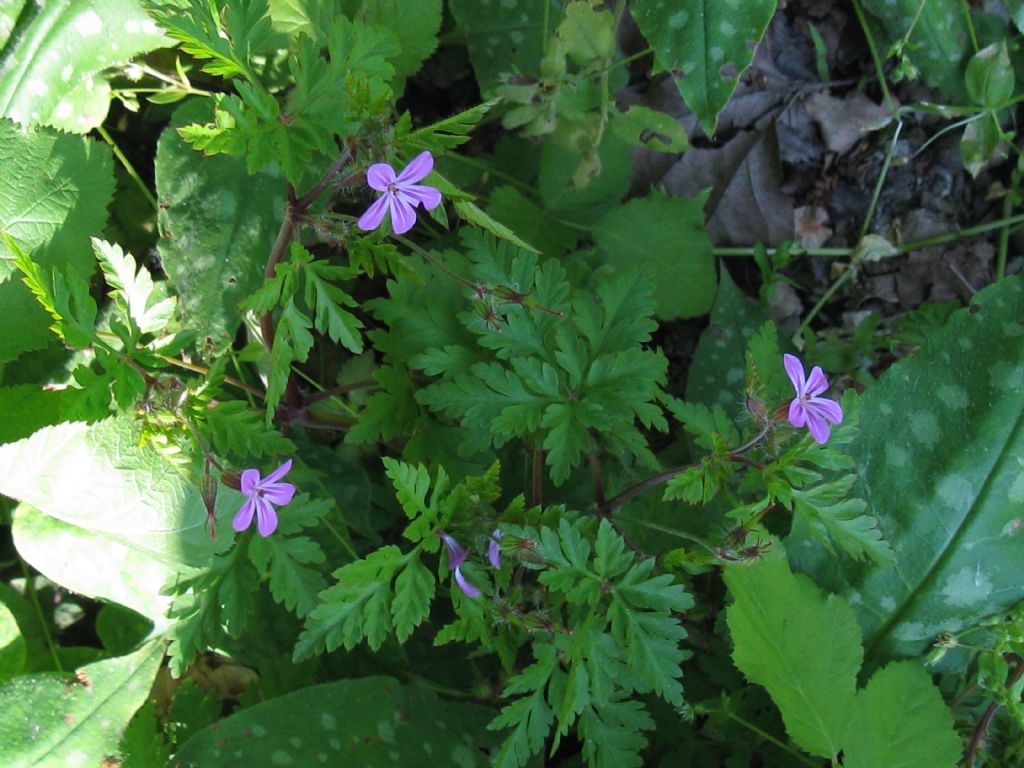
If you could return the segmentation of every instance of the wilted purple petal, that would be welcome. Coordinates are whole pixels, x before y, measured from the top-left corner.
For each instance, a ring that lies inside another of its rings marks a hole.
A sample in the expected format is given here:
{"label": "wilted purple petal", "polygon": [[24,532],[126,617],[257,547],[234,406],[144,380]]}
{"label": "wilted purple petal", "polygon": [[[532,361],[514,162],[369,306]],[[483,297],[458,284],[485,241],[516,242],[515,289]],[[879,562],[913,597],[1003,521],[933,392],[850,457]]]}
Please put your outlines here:
{"label": "wilted purple petal", "polygon": [[387,193],[373,203],[359,219],[357,225],[360,229],[368,231],[378,228],[389,208],[392,197],[391,193]]}
{"label": "wilted purple petal", "polygon": [[424,151],[411,161],[399,174],[397,178],[397,182],[399,186],[416,183],[424,179],[432,171],[434,163],[432,155],[429,151]]}
{"label": "wilted purple petal", "polygon": [[255,509],[255,502],[254,498],[250,497],[245,502],[234,518],[232,524],[235,531],[240,532],[248,528],[251,523]]}
{"label": "wilted purple petal", "polygon": [[412,205],[401,197],[399,193],[391,197],[390,209],[392,222],[392,228],[395,234],[400,235],[410,230],[414,225],[416,221],[416,215]]}
{"label": "wilted purple petal", "polygon": [[451,536],[445,533],[439,532],[438,534],[444,542],[448,550],[449,556],[448,568],[451,570],[458,568],[465,560],[469,552],[464,548]]}
{"label": "wilted purple petal", "polygon": [[385,192],[389,190],[391,184],[396,183],[397,179],[394,169],[389,165],[385,163],[378,163],[370,166],[367,172],[367,182],[370,187],[381,192]]}
{"label": "wilted purple petal", "polygon": [[495,529],[491,534],[489,541],[487,552],[487,558],[493,568],[497,569],[501,569],[501,553],[499,541],[503,534],[500,529]]}
{"label": "wilted purple petal", "polygon": [[455,580],[460,588],[468,597],[473,598],[480,597],[481,591],[467,580],[465,578],[461,572],[460,568],[455,568]]}

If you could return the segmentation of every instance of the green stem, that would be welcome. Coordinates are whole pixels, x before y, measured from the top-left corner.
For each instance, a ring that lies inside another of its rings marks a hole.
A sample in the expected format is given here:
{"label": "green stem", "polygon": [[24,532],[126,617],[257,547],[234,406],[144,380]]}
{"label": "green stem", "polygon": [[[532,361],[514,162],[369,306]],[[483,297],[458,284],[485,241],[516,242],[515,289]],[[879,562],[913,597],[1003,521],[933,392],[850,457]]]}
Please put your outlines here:
{"label": "green stem", "polygon": [[96,130],[108,145],[111,147],[114,154],[122,165],[129,176],[136,184],[153,209],[157,210],[158,206],[158,202],[156,198],[142,179],[126,156],[103,125],[98,125]]}
{"label": "green stem", "polygon": [[35,587],[34,579],[23,559],[19,557],[20,568],[24,577],[26,594],[33,606],[43,634],[45,643],[51,656],[56,670],[63,673],[65,670],[60,660],[56,644],[49,629],[49,625],[42,610]]}
{"label": "green stem", "polygon": [[879,85],[887,108],[891,114],[896,115],[896,106],[887,85],[883,62],[880,56],[859,0],[853,0],[853,6],[869,47]]}
{"label": "green stem", "polygon": [[[850,257],[854,252],[853,248],[837,247],[807,248],[795,247],[788,250],[790,256],[815,256],[838,257]],[[714,247],[711,252],[717,257],[752,257],[755,251],[755,247]],[[766,248],[766,253],[771,256],[778,252],[779,248]]]}
{"label": "green stem", "polygon": [[1008,192],[1003,200],[1002,216],[1004,223],[1000,230],[1000,234],[998,246],[996,268],[996,280],[1001,280],[1005,275],[1005,271],[1009,244],[1010,226],[1005,223],[1011,216],[1013,207],[1012,195]]}
{"label": "green stem", "polygon": [[957,241],[961,239],[971,237],[1002,228],[1011,228],[1019,224],[1024,224],[1024,214],[1018,214],[1003,219],[927,238],[902,245],[897,248],[897,255],[901,255],[926,248]]}
{"label": "green stem", "polygon": [[799,339],[805,330],[809,327],[810,323],[823,307],[846,281],[851,278],[856,270],[852,262],[847,267],[815,304],[793,336],[794,339]]}
{"label": "green stem", "polygon": [[720,709],[716,710],[709,710],[709,714],[716,713],[724,715],[752,732],[760,737],[791,755],[801,763],[812,768],[819,768],[819,764],[789,745],[763,730],[758,726],[746,720],[738,715],[727,709]]}
{"label": "green stem", "polygon": [[321,518],[321,521],[334,536],[351,557],[353,562],[357,561],[361,558],[347,539],[342,536],[326,518]]}
{"label": "green stem", "polygon": [[861,227],[859,239],[862,240],[868,234],[886,176],[892,161],[892,157],[895,152],[900,134],[902,129],[902,121],[898,121],[892,139],[886,152],[882,167],[875,185],[866,215]]}
{"label": "green stem", "polygon": [[617,514],[616,517],[620,522],[626,522],[643,527],[665,534],[698,544],[708,550],[709,552],[714,553],[715,549],[703,539],[697,536],[666,526],[646,520],[623,514]]}

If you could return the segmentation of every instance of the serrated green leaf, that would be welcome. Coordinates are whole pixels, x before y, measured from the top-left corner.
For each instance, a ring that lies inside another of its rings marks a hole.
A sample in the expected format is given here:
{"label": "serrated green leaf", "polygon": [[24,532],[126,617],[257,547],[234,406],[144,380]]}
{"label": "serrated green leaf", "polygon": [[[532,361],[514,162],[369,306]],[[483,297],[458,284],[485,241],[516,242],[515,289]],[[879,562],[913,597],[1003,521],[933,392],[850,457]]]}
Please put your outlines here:
{"label": "serrated green leaf", "polygon": [[[8,192],[0,198],[0,231],[8,236],[48,274],[51,268],[63,273],[69,267],[86,279],[96,267],[89,244],[90,235],[102,229],[107,219],[106,209],[114,190],[112,154],[108,148],[90,140],[41,128],[21,129],[8,120],[0,120],[0,181]],[[42,348],[51,340],[46,314],[21,280],[13,261],[15,254],[5,242],[0,242],[0,305],[4,308],[5,332],[0,338],[0,362],[11,361],[22,352]]]}
{"label": "serrated green leaf", "polygon": [[701,315],[710,308],[714,299],[716,279],[710,241],[704,229],[703,207],[708,193],[689,199],[670,197],[661,193],[653,193],[646,197],[634,199],[611,211],[595,224],[594,239],[608,263],[630,268],[638,265],[654,277],[658,319],[664,320]]}
{"label": "serrated green leaf", "polygon": [[124,768],[165,768],[171,758],[171,749],[159,729],[154,701],[147,701],[134,715],[125,730],[120,743],[119,750]]}
{"label": "serrated green leaf", "polygon": [[1013,276],[975,294],[971,310],[961,310],[913,356],[894,365],[864,394],[860,411],[860,438],[850,445],[858,477],[851,494],[864,499],[898,558],[894,568],[834,560],[818,548],[800,546],[809,533],[796,530],[789,546],[796,567],[810,573],[821,586],[851,597],[864,632],[866,653],[876,659],[920,655],[941,632],[957,632],[1024,599],[1024,588],[1015,573],[1020,550],[1019,521],[1024,515],[1024,484],[1019,456],[1024,455],[1024,346],[1018,342],[1024,333],[1024,279]]}
{"label": "serrated green leaf", "polygon": [[731,96],[742,73],[753,60],[754,51],[775,11],[775,0],[746,0],[743,4],[703,0],[687,0],[675,3],[662,3],[655,0],[640,0],[631,4],[631,14],[654,51],[657,71],[670,72],[687,105],[695,112],[707,136],[714,136],[718,115]]}
{"label": "serrated green leaf", "polygon": [[361,353],[363,349],[363,340],[359,329],[363,328],[363,322],[342,307],[355,307],[359,305],[351,296],[338,286],[331,283],[329,280],[354,276],[340,267],[332,267],[324,262],[314,261],[305,265],[302,272],[306,288],[306,302],[314,307],[316,328],[355,354]]}
{"label": "serrated green leaf", "polygon": [[270,367],[265,398],[266,412],[266,419],[268,426],[285,391],[293,363],[303,362],[307,359],[315,341],[310,331],[313,327],[313,321],[302,312],[291,298],[286,305],[279,318],[276,335],[270,357]]}
{"label": "serrated green leaf", "polygon": [[162,134],[157,148],[156,183],[160,203],[159,224],[162,237],[158,245],[167,277],[179,295],[181,315],[205,334],[199,345],[214,352],[223,350],[233,339],[241,319],[237,304],[261,285],[265,266],[283,214],[285,181],[274,166],[250,177],[242,158],[225,156],[205,157],[188,146],[174,130],[179,126],[211,117],[209,104],[188,101],[174,113],[171,125]]}
{"label": "serrated green leaf", "polygon": [[239,461],[275,455],[288,455],[294,452],[294,444],[278,431],[267,427],[262,412],[251,409],[244,401],[218,401],[214,407],[203,407],[200,414],[202,420],[197,420],[197,427],[202,435],[209,440],[217,455],[236,457]]}
{"label": "serrated green leaf", "polygon": [[[69,675],[55,672],[17,677],[0,685],[0,738],[4,746],[5,765],[11,768],[62,768],[76,761],[97,766],[108,755],[115,754],[123,729],[148,695],[163,656],[163,643],[155,640],[130,655],[84,665],[81,670],[89,684],[85,686],[69,680]],[[25,723],[39,723],[37,728],[25,727]]]}
{"label": "serrated green leaf", "polygon": [[[482,750],[494,742],[483,726],[493,711],[475,704],[445,701],[423,686],[403,686],[391,677],[364,677],[307,687],[243,709],[205,729],[184,744],[174,758],[184,768],[197,768],[215,759],[219,768],[245,768],[266,763],[268,756],[284,756],[297,765],[318,765],[323,757],[340,765],[353,761],[358,765],[381,766],[394,763],[393,755],[400,755],[402,765],[411,768],[434,768],[440,761],[465,768],[484,768],[488,763]],[[266,734],[254,740],[253,733]]]}
{"label": "serrated green leaf", "polygon": [[311,613],[294,651],[294,660],[299,661],[324,651],[332,651],[340,646],[350,650],[365,639],[374,651],[379,648],[392,629],[391,603],[393,579],[397,570],[402,567],[405,557],[397,547],[389,545],[375,551],[364,559],[350,563],[334,573],[338,583],[320,593],[321,603]]}
{"label": "serrated green leaf", "polygon": [[728,567],[725,572],[725,580],[735,601],[725,612],[734,643],[733,660],[749,681],[764,686],[780,709],[789,736],[804,750],[821,757],[834,758],[846,743],[848,722],[854,706],[856,679],[862,660],[859,629],[853,611],[843,599],[835,595],[826,596],[806,576],[791,573],[784,554],[772,556],[754,563]]}
{"label": "serrated green leaf", "polygon": [[547,704],[542,690],[538,690],[533,695],[521,698],[505,706],[487,728],[494,730],[506,727],[514,727],[513,731],[504,741],[494,760],[495,768],[520,768],[527,764],[530,756],[541,751],[549,731],[554,721],[554,712]]}
{"label": "serrated green leaf", "polygon": [[276,601],[295,613],[300,618],[305,618],[319,604],[318,595],[327,584],[319,571],[307,566],[320,564],[325,561],[325,556],[318,543],[305,536],[292,536],[278,535],[254,540],[249,544],[249,556],[258,570],[268,575],[271,593]]}
{"label": "serrated green leaf", "polygon": [[43,4],[11,47],[5,50],[5,66],[0,75],[0,113],[18,123],[50,125],[66,132],[86,133],[101,124],[106,117],[110,99],[110,86],[100,73],[107,68],[170,42],[135,0],[60,0]]}
{"label": "serrated green leaf", "polygon": [[111,244],[98,238],[92,238],[92,245],[108,285],[112,288],[115,301],[134,323],[142,334],[157,333],[163,330],[173,317],[177,302],[175,297],[162,298],[154,292],[155,287],[148,269],[144,267],[139,268],[133,256],[125,253],[118,244]]}
{"label": "serrated green leaf", "polygon": [[427,618],[435,592],[435,577],[422,563],[418,557],[413,557],[395,580],[395,594],[392,604],[392,614],[397,640],[403,644],[412,634],[413,630]]}
{"label": "serrated green leaf", "polygon": [[903,768],[953,768],[958,765],[962,749],[960,738],[954,728],[953,718],[940,693],[918,661],[892,662],[873,676],[865,688],[858,693],[851,717],[844,753],[844,768],[877,768],[881,766],[899,765]]}
{"label": "serrated green leaf", "polygon": [[442,18],[442,0],[419,0],[411,5],[400,0],[347,0],[342,6],[352,18],[391,30],[397,35],[400,53],[393,59],[396,77],[404,79],[415,74],[424,62],[437,48]]}
{"label": "serrated green leaf", "polygon": [[641,731],[654,729],[656,723],[645,710],[641,702],[630,700],[609,702],[605,704],[586,708],[580,718],[580,732],[584,740],[584,754],[588,764],[597,768],[638,768],[644,764],[642,751],[648,742]]}
{"label": "serrated green leaf", "polygon": [[465,200],[456,200],[454,204],[455,209],[467,222],[476,226],[495,236],[529,252],[538,253],[538,251],[520,238],[509,228],[497,221],[471,201]]}

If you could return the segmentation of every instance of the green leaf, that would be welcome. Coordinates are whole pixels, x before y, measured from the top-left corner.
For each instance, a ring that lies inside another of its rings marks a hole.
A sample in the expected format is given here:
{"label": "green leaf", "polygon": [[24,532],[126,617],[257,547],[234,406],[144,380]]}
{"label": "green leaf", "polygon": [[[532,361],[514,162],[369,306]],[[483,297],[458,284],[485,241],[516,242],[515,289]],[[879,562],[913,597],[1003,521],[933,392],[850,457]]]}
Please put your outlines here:
{"label": "green leaf", "polygon": [[[0,231],[8,236],[48,274],[51,268],[63,273],[69,267],[85,278],[92,274],[95,264],[89,242],[90,235],[102,229],[107,219],[106,209],[114,190],[112,154],[107,147],[87,139],[61,134],[44,128],[19,128],[9,121],[0,119],[0,182],[8,192],[0,197]],[[0,242],[0,305],[4,308],[5,332],[0,338],[0,363],[12,360],[25,351],[43,348],[51,339],[46,314],[23,283],[14,265],[15,252],[4,242]]]}
{"label": "green leaf", "polygon": [[489,727],[494,730],[507,727],[514,727],[513,731],[503,743],[494,760],[495,768],[520,768],[528,763],[530,756],[541,751],[554,720],[554,712],[546,703],[543,690],[538,690],[530,696],[520,698],[505,706]]}
{"label": "green leaf", "polygon": [[[57,520],[118,541],[172,567],[187,565],[200,567],[206,564],[214,547],[206,530],[207,512],[198,486],[153,447],[139,447],[139,430],[130,418],[115,418],[93,424],[67,423],[43,428],[28,438],[0,446],[0,492],[34,507]],[[221,488],[217,500],[218,518],[228,517],[240,508],[242,495],[227,488]],[[88,550],[81,551],[73,561],[84,570],[94,567]]]}
{"label": "green leaf", "polygon": [[396,573],[404,564],[405,557],[397,547],[389,545],[376,550],[364,559],[349,564],[333,573],[338,583],[321,592],[321,604],[315,608],[307,619],[305,628],[297,643],[294,653],[294,661],[300,661],[324,650],[330,652],[343,645],[348,651],[365,639],[373,650],[379,649],[392,629],[391,607],[392,583]]}
{"label": "green leaf", "polygon": [[[305,618],[318,604],[318,595],[327,584],[319,571],[307,566],[325,563],[325,556],[318,543],[305,536],[287,536],[282,533],[278,535],[254,540],[249,544],[249,554],[252,561],[261,574],[268,574],[271,593],[274,599],[301,618]],[[280,514],[284,515],[294,512],[290,508]],[[302,496],[291,504],[302,503]]]}
{"label": "green leaf", "polygon": [[182,766],[214,764],[220,768],[248,768],[270,762],[300,766],[320,765],[325,757],[328,764],[382,766],[398,762],[410,768],[433,768],[441,763],[469,768],[484,768],[488,763],[482,750],[494,742],[483,727],[492,711],[474,704],[444,701],[423,687],[402,686],[391,677],[366,677],[307,687],[242,710],[200,732],[181,747],[175,758]]}
{"label": "green leaf", "polygon": [[860,635],[853,611],[843,599],[835,595],[825,596],[806,576],[791,573],[784,555],[779,554],[754,563],[728,567],[724,578],[735,601],[727,610],[727,619],[734,643],[733,660],[749,681],[764,686],[781,710],[787,733],[801,748],[819,757],[834,758],[844,746],[848,721],[853,710],[857,677],[862,658]]}
{"label": "green leaf", "polygon": [[689,370],[685,394],[687,401],[723,408],[730,417],[735,418],[745,411],[745,396],[746,378],[745,357],[748,341],[768,318],[756,302],[746,296],[736,285],[723,264],[708,328],[702,332]]}
{"label": "green leaf", "polygon": [[62,392],[47,390],[31,385],[21,385],[12,387],[0,387],[0,411],[3,415],[3,419],[0,423],[0,443],[11,442],[30,435],[41,427],[58,423],[61,419],[63,397]]}
{"label": "green leaf", "polygon": [[954,726],[953,718],[940,693],[918,661],[892,662],[873,675],[866,687],[858,693],[850,721],[843,762],[844,768],[875,768],[898,765],[902,768],[956,768],[963,748]]}
{"label": "green leaf", "polygon": [[50,673],[17,677],[0,685],[0,741],[4,746],[5,765],[9,768],[64,768],[71,764],[99,765],[105,756],[116,753],[123,729],[148,695],[163,656],[163,643],[155,640],[133,654],[86,665],[80,669],[89,684],[80,684],[66,674]]}
{"label": "green leaf", "polygon": [[[83,525],[73,525],[51,517],[28,505],[22,504],[15,509],[12,527],[13,540],[20,556],[42,574],[63,587],[90,598],[107,600],[128,607],[159,625],[166,624],[165,616],[172,600],[160,592],[165,584],[181,572],[181,568],[164,562],[143,546],[138,548],[110,533],[93,531]],[[103,558],[94,558],[87,555],[94,552],[103,552]]]}
{"label": "green leaf", "polygon": [[119,308],[134,322],[141,333],[158,333],[163,330],[173,317],[177,302],[175,298],[161,298],[159,294],[154,295],[154,284],[148,269],[138,267],[132,254],[125,254],[119,245],[108,243],[98,238],[92,238],[93,248],[107,282],[113,290],[112,295]]}
{"label": "green leaf", "polygon": [[0,114],[22,124],[45,124],[68,132],[86,133],[101,124],[106,117],[110,98],[110,86],[100,74],[107,68],[170,42],[135,0],[59,0],[42,4],[12,45],[5,50],[5,66],[0,75]]}
{"label": "green leaf", "polygon": [[655,729],[655,723],[639,701],[622,700],[586,708],[580,718],[580,733],[584,739],[584,755],[588,765],[598,768],[638,768],[645,764],[641,751],[647,746],[647,739],[642,735],[642,731]]}
{"label": "green leaf", "polygon": [[119,750],[123,760],[123,768],[166,768],[171,758],[171,749],[164,738],[159,726],[156,713],[156,704],[152,701],[147,701],[136,713],[124,731]]}
{"label": "green leaf", "polygon": [[392,611],[396,636],[400,643],[405,643],[412,634],[413,630],[429,616],[430,608],[435,592],[435,577],[422,563],[419,558],[414,557],[396,579],[394,599],[392,605]]}
{"label": "green leaf", "polygon": [[673,3],[664,3],[657,0],[636,0],[630,7],[631,13],[655,53],[656,71],[670,72],[687,105],[695,112],[706,134],[714,136],[718,115],[731,96],[742,73],[753,60],[754,50],[776,10],[775,0],[746,0],[742,3],[720,2],[716,0],[685,0]]}
{"label": "green leaf", "polygon": [[670,115],[641,105],[632,105],[625,112],[613,111],[611,115],[611,127],[614,132],[629,144],[655,151],[670,153],[681,153],[689,147],[688,138],[681,124]]}
{"label": "green leaf", "polygon": [[551,18],[557,18],[558,5],[550,0],[525,0],[484,5],[480,0],[449,0],[448,7],[456,23],[456,32],[469,48],[470,59],[481,91],[486,97],[492,95],[499,84],[499,76],[504,73],[538,75],[545,37],[550,31],[544,27],[547,16],[551,12]]}
{"label": "green leaf", "polygon": [[997,109],[1003,107],[1013,95],[1015,77],[1006,42],[1003,40],[997,43],[992,43],[979,51],[971,57],[966,66],[965,82],[968,96],[975,104],[990,109]]}
{"label": "green leaf", "polygon": [[690,200],[657,193],[632,200],[613,210],[598,221],[593,232],[594,238],[606,261],[615,265],[645,267],[655,279],[656,316],[661,320],[698,316],[711,308],[714,299],[716,278],[710,241],[704,229],[703,209],[707,196],[706,192]]}
{"label": "green leaf", "polygon": [[954,103],[960,103],[965,94],[963,71],[964,58],[972,51],[970,21],[964,14],[959,0],[930,0],[923,4],[918,0],[863,0],[863,8],[874,17],[880,29],[876,30],[878,42],[883,46],[897,43],[909,35],[907,43],[902,49],[904,54],[921,74],[926,84],[939,89]]}
{"label": "green leaf", "polygon": [[314,307],[316,328],[355,354],[361,353],[363,349],[363,340],[359,329],[363,327],[363,322],[342,307],[356,307],[359,303],[342,289],[329,281],[354,277],[351,271],[341,267],[332,266],[322,261],[313,261],[304,265],[302,272],[305,283],[305,296],[307,303]]}
{"label": "green leaf", "polygon": [[175,112],[171,124],[160,137],[156,161],[156,185],[160,203],[159,222],[161,237],[158,245],[165,270],[179,297],[179,310],[188,324],[205,332],[200,346],[214,352],[223,350],[231,342],[242,319],[237,304],[262,284],[264,268],[283,216],[285,181],[274,165],[250,177],[243,158],[228,156],[205,157],[188,146],[174,130],[181,126],[211,117],[209,104],[189,101]]}
{"label": "green leaf", "polygon": [[27,1],[28,0],[4,0],[0,5],[0,51],[5,47],[21,13]]}
{"label": "green leaf", "polygon": [[230,456],[241,462],[266,456],[288,455],[294,452],[294,444],[277,430],[266,426],[263,413],[250,408],[245,401],[218,401],[214,407],[203,406],[200,412],[197,427],[202,435],[209,440],[215,453],[224,457]]}
{"label": "green leaf", "polygon": [[1019,458],[1024,451],[1024,333],[1024,278],[1008,278],[976,294],[970,310],[961,310],[913,356],[892,366],[863,396],[860,411],[860,436],[850,447],[859,478],[851,494],[864,499],[898,558],[893,568],[834,560],[819,548],[801,546],[810,533],[795,528],[788,547],[796,567],[810,573],[821,586],[850,597],[864,631],[866,654],[875,659],[920,655],[941,632],[957,632],[1024,599],[1024,586],[1016,576],[1020,547],[1020,521],[1024,514],[1024,482]]}
{"label": "green leaf", "polygon": [[310,331],[314,324],[296,305],[294,299],[290,299],[280,316],[276,334],[270,357],[270,370],[265,398],[267,424],[269,424],[285,391],[291,371],[292,362],[305,362],[315,341]]}
{"label": "green leaf", "polygon": [[520,238],[510,229],[503,224],[497,221],[471,201],[465,200],[459,200],[454,202],[455,209],[467,222],[484,230],[503,240],[507,241],[520,248],[535,253],[539,252]]}
{"label": "green leaf", "polygon": [[529,243],[538,243],[541,248],[533,247],[533,250],[553,258],[560,258],[574,248],[578,238],[576,232],[560,223],[545,217],[542,209],[515,188],[510,186],[500,186],[493,189],[488,200],[487,211],[494,219],[507,226]]}
{"label": "green leaf", "polygon": [[0,681],[5,680],[21,672],[26,662],[26,643],[16,619],[13,613],[4,603],[0,602]]}
{"label": "green leaf", "polygon": [[393,60],[396,76],[403,79],[417,73],[425,60],[431,56],[437,47],[442,18],[442,0],[419,0],[412,4],[398,0],[346,0],[343,6],[350,17],[364,21],[368,24],[383,27],[393,31],[398,38],[400,53]]}

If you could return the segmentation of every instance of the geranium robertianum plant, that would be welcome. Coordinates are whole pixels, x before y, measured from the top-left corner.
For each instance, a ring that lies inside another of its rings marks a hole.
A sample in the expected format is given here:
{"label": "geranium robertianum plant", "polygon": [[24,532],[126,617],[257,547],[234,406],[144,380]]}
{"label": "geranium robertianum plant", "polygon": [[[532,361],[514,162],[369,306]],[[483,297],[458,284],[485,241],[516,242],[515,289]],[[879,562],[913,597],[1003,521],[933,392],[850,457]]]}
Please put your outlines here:
{"label": "geranium robertianum plant", "polygon": [[[1020,742],[1022,449],[1024,289],[1018,276],[995,281],[961,310],[921,310],[911,355],[900,337],[819,336],[821,300],[790,339],[768,317],[768,297],[806,252],[750,248],[766,301],[749,299],[754,271],[717,261],[705,225],[708,192],[686,198],[630,181],[631,150],[679,157],[689,140],[673,116],[645,105],[620,109],[630,65],[654,56],[649,86],[668,76],[709,137],[774,13],[775,3],[618,2],[319,2],[70,2],[0,13],[0,175],[0,311],[0,490],[11,535],[0,598],[0,761],[4,766],[91,765],[557,765],[948,766],[1010,760]],[[979,117],[967,117],[969,168],[999,139],[1015,85],[1005,43],[981,39],[961,84]],[[705,317],[692,356],[672,344],[679,320]],[[629,15],[650,48],[624,52],[619,32]],[[909,28],[896,36],[903,65],[916,55]],[[842,282],[873,257],[850,248]],[[900,4],[935,29],[934,5]],[[458,87],[438,88],[432,74],[447,66]],[[129,109],[105,118],[112,98]]]}

